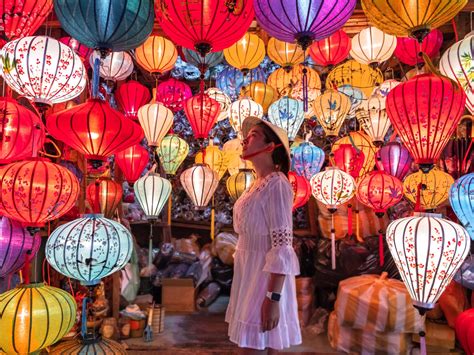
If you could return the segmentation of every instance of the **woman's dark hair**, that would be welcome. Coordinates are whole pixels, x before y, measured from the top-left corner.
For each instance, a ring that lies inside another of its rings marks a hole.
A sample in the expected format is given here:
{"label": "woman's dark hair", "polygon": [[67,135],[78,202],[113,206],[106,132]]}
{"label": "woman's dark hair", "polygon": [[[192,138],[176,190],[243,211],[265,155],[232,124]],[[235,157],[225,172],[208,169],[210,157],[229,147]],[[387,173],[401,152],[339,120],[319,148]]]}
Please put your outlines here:
{"label": "woman's dark hair", "polygon": [[289,172],[290,168],[290,162],[286,150],[281,141],[274,131],[270,128],[264,123],[258,123],[257,126],[259,126],[263,131],[266,143],[272,143],[272,141],[275,145],[282,144],[276,148],[272,153],[272,157],[273,163],[279,167],[279,170],[287,176]]}

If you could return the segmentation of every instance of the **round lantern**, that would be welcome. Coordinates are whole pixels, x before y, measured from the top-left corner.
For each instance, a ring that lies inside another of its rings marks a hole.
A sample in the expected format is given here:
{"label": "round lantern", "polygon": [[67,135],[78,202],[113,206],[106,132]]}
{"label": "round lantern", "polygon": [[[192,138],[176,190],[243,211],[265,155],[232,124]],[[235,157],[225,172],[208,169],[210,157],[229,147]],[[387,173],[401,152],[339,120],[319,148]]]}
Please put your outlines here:
{"label": "round lantern", "polygon": [[93,68],[96,59],[100,59],[100,64],[99,75],[105,80],[114,82],[124,80],[133,72],[134,67],[132,57],[126,52],[113,52],[109,53],[103,58],[101,58],[102,54],[98,51],[94,51],[90,57],[90,64]]}
{"label": "round lantern", "polygon": [[474,239],[474,172],[461,177],[457,180],[454,183],[451,187],[449,193],[449,200],[453,210],[460,221],[468,231],[472,239]]}
{"label": "round lantern", "polygon": [[266,81],[266,76],[264,70],[260,67],[250,70],[250,72],[245,75],[239,70],[230,66],[223,69],[218,75],[216,79],[216,86],[230,97],[232,101],[237,100],[242,88],[248,86],[251,82],[256,81]]}
{"label": "round lantern", "polygon": [[356,185],[354,180],[350,175],[335,167],[327,167],[326,170],[316,174],[311,178],[310,182],[312,190],[312,195],[319,201],[326,205],[326,206],[331,213],[335,212],[338,206],[347,202],[351,199],[355,192]]}
{"label": "round lantern", "polygon": [[364,100],[368,100],[365,94],[360,90],[351,86],[352,85],[343,85],[339,87],[338,86],[337,91],[344,94],[349,97],[349,98],[351,102],[351,107],[347,115],[346,119],[349,119],[355,117],[355,114],[357,110],[360,106]]}
{"label": "round lantern", "polygon": [[225,154],[227,159],[228,169],[230,175],[234,175],[238,173],[242,169],[248,169],[253,170],[252,163],[249,161],[241,158],[242,152],[242,143],[239,137],[225,142],[222,149]]}
{"label": "round lantern", "polygon": [[192,97],[192,92],[190,87],[185,83],[180,81],[173,78],[171,78],[157,85],[156,96],[156,102],[160,102],[175,113],[183,109],[184,107],[184,102],[188,99]]}
{"label": "round lantern", "polygon": [[249,70],[255,68],[261,63],[265,56],[265,45],[262,39],[260,39],[255,33],[246,33],[242,38],[229,47],[223,50],[224,56],[228,64],[242,71],[244,75],[248,73]]}
{"label": "round lantern", "polygon": [[386,108],[390,120],[401,140],[424,172],[430,170],[439,158],[445,145],[454,132],[461,118],[466,100],[466,96],[460,87],[449,79],[431,74],[420,74],[406,82],[402,83],[389,92],[387,97]]}
{"label": "round lantern", "polygon": [[155,2],[155,7],[157,22],[169,38],[175,43],[184,47],[197,50],[203,56],[211,51],[219,51],[230,46],[239,40],[245,33],[249,27],[254,17],[253,2],[249,1],[243,2],[238,4],[234,2],[225,2],[218,0],[211,0],[204,2],[200,1],[191,3],[183,2],[178,2],[171,0],[159,0]]}
{"label": "round lantern", "polygon": [[354,36],[351,41],[351,45],[350,56],[361,64],[376,65],[390,58],[395,50],[397,42],[397,37],[387,34],[375,27],[371,26],[361,31]]}
{"label": "round lantern", "polygon": [[114,51],[121,51],[130,50],[135,48],[145,41],[152,31],[154,22],[153,1],[149,0],[138,1],[126,0],[94,0],[90,1],[64,0],[54,0],[54,9],[63,29],[71,36],[75,38],[88,47],[102,50],[107,49]]}
{"label": "round lantern", "polygon": [[181,173],[180,178],[181,183],[188,196],[196,208],[203,208],[207,206],[211,198],[218,186],[219,178],[217,173],[206,165],[202,164],[196,164]]}
{"label": "round lantern", "polygon": [[119,87],[115,92],[115,98],[119,106],[124,113],[126,117],[136,120],[138,119],[137,114],[140,107],[144,105],[150,101],[151,97],[150,93],[147,87],[134,80],[130,80]]}
{"label": "round lantern", "polygon": [[222,91],[216,88],[211,87],[211,88],[206,89],[205,94],[215,100],[220,104],[220,109],[221,107],[220,113],[218,117],[218,121],[224,120],[224,119],[228,118],[229,114],[229,109],[232,102],[231,101],[229,97]]}
{"label": "round lantern", "polygon": [[198,139],[203,139],[207,137],[210,131],[215,124],[220,113],[220,105],[217,101],[202,93],[199,93],[186,101],[184,108],[186,116],[188,119],[194,134],[194,137]]}
{"label": "round lantern", "polygon": [[207,68],[211,68],[219,64],[224,60],[224,56],[222,51],[218,52],[212,52],[207,54],[203,57],[197,52],[193,50],[186,48],[181,48],[184,56],[184,60],[188,63],[198,67],[201,71],[205,71]]}
{"label": "round lantern", "polygon": [[441,31],[437,29],[433,29],[423,40],[421,47],[417,39],[406,37],[397,37],[397,45],[394,54],[399,60],[401,62],[413,66],[424,63],[423,57],[419,54],[421,52],[432,58],[439,53],[439,51],[443,42],[443,35]]}
{"label": "round lantern", "polygon": [[74,174],[66,168],[42,158],[31,158],[31,159],[0,166],[0,179],[2,195],[0,202],[0,210],[3,215],[18,221],[30,227],[41,227],[47,222],[61,217],[73,207],[79,195],[80,185]]}
{"label": "round lantern", "polygon": [[358,149],[352,144],[341,144],[330,154],[333,154],[334,163],[338,168],[352,176],[354,179],[358,179],[359,175],[364,163],[365,158],[364,154],[362,150]]}
{"label": "round lantern", "polygon": [[160,75],[170,70],[174,67],[178,54],[173,42],[161,36],[150,35],[142,45],[135,49],[135,57],[137,64],[147,71],[152,74]]}
{"label": "round lantern", "polygon": [[219,181],[227,171],[228,164],[228,160],[225,152],[221,150],[218,146],[214,146],[211,141],[209,145],[205,148],[204,152],[198,152],[195,157],[195,164],[205,164],[213,170],[218,173]]}
{"label": "round lantern", "polygon": [[127,182],[131,185],[139,178],[147,165],[150,159],[148,150],[143,147],[139,144],[136,144],[119,152],[115,153],[115,161],[118,165],[121,171],[122,171]]}
{"label": "round lantern", "polygon": [[326,90],[325,93],[315,99],[313,103],[313,110],[318,121],[324,130],[327,136],[337,136],[344,120],[351,107],[350,99],[345,95],[335,90]]}
{"label": "round lantern", "polygon": [[309,47],[309,54],[316,63],[322,66],[332,66],[337,64],[346,59],[349,54],[351,47],[351,40],[341,28],[330,36],[315,42]]}
{"label": "round lantern", "polygon": [[4,336],[0,338],[0,349],[9,354],[27,354],[34,353],[53,344],[58,341],[69,332],[76,320],[77,307],[74,298],[67,292],[58,288],[47,286],[42,283],[20,285],[15,288],[0,295],[0,309],[2,309],[2,316],[0,320],[0,328],[12,336]]}
{"label": "round lantern", "polygon": [[160,103],[144,104],[138,111],[138,120],[144,132],[147,142],[150,147],[155,147],[159,146],[162,139],[169,131],[172,127],[174,118],[173,112],[164,105]]}
{"label": "round lantern", "polygon": [[413,160],[410,155],[407,149],[401,144],[397,142],[388,143],[377,151],[377,157],[376,162],[378,169],[384,171],[393,176],[399,178],[397,179],[403,180],[410,170]]}
{"label": "round lantern", "polygon": [[282,41],[275,38],[270,38],[267,45],[267,53],[270,59],[283,68],[287,70],[291,69],[295,65],[303,63],[304,59],[304,51],[300,47],[295,44]]}
{"label": "round lantern", "polygon": [[251,187],[254,182],[256,178],[255,173],[250,169],[239,169],[238,173],[230,175],[227,179],[226,184],[227,190],[231,198],[235,201],[249,188]]}
{"label": "round lantern", "polygon": [[87,201],[93,210],[97,213],[102,213],[107,218],[112,218],[122,198],[123,191],[121,184],[120,184],[109,178],[100,178],[89,184],[86,189],[86,197]]}
{"label": "round lantern", "polygon": [[294,193],[293,206],[293,211],[298,208],[304,206],[309,200],[311,196],[311,186],[309,182],[306,178],[295,173],[290,171],[288,175],[288,179],[292,187]]}
{"label": "round lantern", "polygon": [[441,218],[441,215],[428,213],[416,213],[411,217],[402,218],[391,222],[387,228],[386,235],[387,242],[394,261],[412,299],[414,306],[423,312],[428,309],[432,309],[439,298],[468,254],[470,247],[470,239],[465,229],[454,222]]}
{"label": "round lantern", "polygon": [[90,214],[57,227],[51,234],[46,243],[46,257],[50,265],[58,272],[68,277],[78,280],[84,285],[90,286],[98,284],[101,279],[123,268],[130,259],[133,247],[133,240],[129,231],[121,224],[112,220],[105,218],[100,214]]}
{"label": "round lantern", "polygon": [[442,56],[439,63],[440,72],[453,79],[458,81],[458,82],[465,92],[467,96],[466,106],[472,115],[474,112],[474,84],[472,79],[473,65],[472,59],[474,56],[474,32],[470,32],[464,39],[451,46]]}
{"label": "round lantern", "polygon": [[372,95],[377,94],[383,98],[386,98],[389,92],[394,88],[400,84],[400,82],[396,80],[392,79],[387,79],[389,80],[386,80],[378,86],[376,86],[373,90]]}
{"label": "round lantern", "polygon": [[303,101],[304,97],[303,82],[303,70],[306,70],[307,89],[308,99],[309,102],[313,101],[316,97],[320,95],[321,83],[320,78],[316,70],[301,64],[299,64],[294,66],[289,70],[282,68],[277,69],[270,74],[267,81],[267,84],[274,88],[277,92],[279,96],[287,96],[298,100]]}
{"label": "round lantern", "polygon": [[87,159],[91,159],[93,163],[98,165],[109,156],[124,149],[140,142],[143,137],[143,131],[140,126],[131,120],[127,119],[119,112],[111,108],[109,104],[98,99],[89,99],[87,102],[51,115],[47,116],[47,128],[50,134],[55,138],[62,141],[85,156]]}
{"label": "round lantern", "polygon": [[84,45],[77,40],[71,37],[67,36],[68,37],[61,37],[59,41],[65,44],[75,51],[74,52],[82,59],[82,60],[87,70],[90,65],[89,62],[89,57],[92,53],[93,51],[94,50]]}
{"label": "round lantern", "polygon": [[256,102],[262,106],[264,113],[266,113],[269,107],[274,101],[278,99],[278,94],[276,90],[272,86],[268,85],[263,82],[253,82],[246,87],[242,88],[241,97],[249,97]]}
{"label": "round lantern", "polygon": [[144,212],[147,219],[158,219],[164,206],[168,200],[172,190],[172,185],[168,180],[163,178],[158,173],[151,173],[137,180],[134,185],[134,189],[136,198],[141,207]]}
{"label": "round lantern", "polygon": [[295,139],[298,132],[304,120],[303,102],[286,97],[283,97],[270,105],[268,112],[268,120],[273,124],[283,129],[287,132],[288,138],[291,142]]}
{"label": "round lantern", "polygon": [[254,116],[259,118],[263,118],[263,110],[262,106],[251,99],[247,98],[243,98],[234,102],[230,105],[229,114],[229,120],[230,124],[239,137],[242,135],[242,129],[241,131],[242,124],[246,118],[250,116]]}
{"label": "round lantern", "polygon": [[376,94],[371,96],[369,99],[361,103],[356,113],[357,118],[361,126],[376,146],[381,146],[384,142],[385,137],[391,125],[386,110],[385,103],[385,99]]}
{"label": "round lantern", "polygon": [[31,36],[8,42],[0,51],[2,71],[2,75],[6,83],[17,92],[39,105],[50,105],[71,100],[81,94],[87,83],[87,74],[80,58],[71,48],[55,39],[45,36]]}
{"label": "round lantern", "polygon": [[[413,203],[417,203],[417,198],[419,193],[419,201],[421,208],[429,210],[436,209],[439,205],[448,199],[449,195],[449,191],[455,180],[448,174],[436,168],[435,168],[426,173],[420,171],[407,175],[403,183],[405,196]],[[421,189],[419,187],[421,183]]]}
{"label": "round lantern", "polygon": [[461,313],[456,317],[455,324],[456,337],[459,341],[466,354],[470,354],[474,353],[474,308],[470,308]]}
{"label": "round lantern", "polygon": [[32,235],[18,222],[5,217],[0,217],[0,277],[4,278],[14,273],[22,268],[27,260],[32,260],[35,256],[41,244],[41,238],[39,234]]}
{"label": "round lantern", "polygon": [[420,43],[431,29],[438,27],[452,19],[466,4],[468,0],[439,0],[427,2],[419,0],[411,1],[409,3],[399,2],[394,2],[387,0],[362,0],[362,8],[371,23],[385,32],[389,34],[401,37],[406,37],[410,36],[416,38]]}
{"label": "round lantern", "polygon": [[313,175],[318,174],[324,162],[325,158],[325,154],[323,150],[307,140],[296,147],[291,149],[292,155],[292,169],[299,175],[304,176],[309,182]]}
{"label": "round lantern", "polygon": [[168,175],[174,175],[178,168],[188,155],[189,150],[189,146],[187,142],[175,134],[171,134],[164,137],[160,145],[157,149],[158,155],[163,168]]}
{"label": "round lantern", "polygon": [[128,354],[124,347],[119,343],[113,340],[102,337],[96,337],[98,338],[83,340],[79,339],[75,339],[62,342],[50,349],[50,355],[62,355],[66,354],[71,355],[82,355],[86,354],[107,355],[126,355]]}

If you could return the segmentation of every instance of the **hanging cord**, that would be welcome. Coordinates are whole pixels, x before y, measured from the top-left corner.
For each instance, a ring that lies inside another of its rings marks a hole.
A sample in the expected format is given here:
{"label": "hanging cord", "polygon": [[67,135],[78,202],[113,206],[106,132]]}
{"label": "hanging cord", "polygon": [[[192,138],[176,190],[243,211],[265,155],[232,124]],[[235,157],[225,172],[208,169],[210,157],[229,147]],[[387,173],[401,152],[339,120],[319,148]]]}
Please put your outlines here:
{"label": "hanging cord", "polygon": [[[149,240],[149,244],[148,263],[148,267],[150,270],[152,263],[152,259],[153,255],[152,251],[153,247],[153,225],[150,221],[150,227]],[[150,274],[150,279],[151,277],[151,272]]]}
{"label": "hanging cord", "polygon": [[331,215],[331,260],[332,270],[335,270],[336,268],[336,250],[335,235],[334,216],[334,212],[332,212]]}
{"label": "hanging cord", "polygon": [[377,215],[379,222],[379,228],[380,228],[378,232],[379,252],[379,264],[380,266],[384,266],[384,249],[383,232],[382,228],[383,222],[383,217],[384,213],[383,212],[379,212],[375,214]]}
{"label": "hanging cord", "polygon": [[456,23],[454,18],[451,19],[451,25],[452,23],[453,30],[455,37],[455,42],[458,42],[459,41],[459,37],[457,29]]}

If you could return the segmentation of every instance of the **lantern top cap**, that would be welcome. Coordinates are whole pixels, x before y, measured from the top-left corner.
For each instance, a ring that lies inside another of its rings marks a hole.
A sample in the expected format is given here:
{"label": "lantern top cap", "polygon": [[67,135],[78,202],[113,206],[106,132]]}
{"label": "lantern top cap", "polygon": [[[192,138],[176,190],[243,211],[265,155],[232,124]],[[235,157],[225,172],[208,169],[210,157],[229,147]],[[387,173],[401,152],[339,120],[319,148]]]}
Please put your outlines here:
{"label": "lantern top cap", "polygon": [[97,214],[94,213],[90,214],[84,214],[80,217],[85,218],[104,218],[104,215],[102,214]]}
{"label": "lantern top cap", "polygon": [[413,216],[416,217],[427,217],[438,218],[442,218],[442,214],[433,213],[419,212],[414,212]]}

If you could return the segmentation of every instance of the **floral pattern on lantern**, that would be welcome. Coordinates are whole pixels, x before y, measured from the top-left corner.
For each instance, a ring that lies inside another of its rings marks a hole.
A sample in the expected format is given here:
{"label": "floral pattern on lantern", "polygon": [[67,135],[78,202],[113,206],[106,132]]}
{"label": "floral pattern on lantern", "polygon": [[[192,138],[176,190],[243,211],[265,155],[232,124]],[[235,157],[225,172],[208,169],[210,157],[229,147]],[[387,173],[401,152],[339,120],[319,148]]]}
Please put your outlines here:
{"label": "floral pattern on lantern", "polygon": [[247,86],[251,83],[255,81],[265,81],[266,79],[265,73],[263,69],[259,67],[251,70],[245,75],[239,70],[230,66],[227,66],[219,73],[216,79],[216,86],[230,97],[232,101],[238,100],[242,88]]}
{"label": "floral pattern on lantern", "polygon": [[116,90],[115,94],[115,98],[119,106],[125,115],[125,117],[136,120],[138,119],[137,114],[140,107],[144,105],[150,101],[151,97],[150,93],[147,87],[134,80],[130,80],[122,85]]}
{"label": "floral pattern on lantern", "polygon": [[168,180],[163,178],[158,173],[149,173],[149,174],[137,180],[134,185],[135,196],[145,214],[146,218],[150,220],[159,218],[161,211],[171,195],[172,188],[171,184]]}
{"label": "floral pattern on lantern", "polygon": [[325,158],[325,154],[323,150],[307,140],[296,147],[291,149],[292,155],[292,168],[297,174],[305,177],[309,182],[313,175],[318,174],[324,162]]}
{"label": "floral pattern on lantern", "polygon": [[377,65],[390,58],[395,50],[397,43],[397,37],[385,33],[376,27],[371,26],[362,30],[353,37],[351,41],[351,47],[350,54],[353,59],[362,64],[370,65],[375,64]]}
{"label": "floral pattern on lantern", "polygon": [[344,120],[351,107],[350,99],[345,95],[334,90],[326,90],[325,93],[315,99],[313,103],[313,110],[318,121],[324,130],[327,136],[337,136]]}
{"label": "floral pattern on lantern", "polygon": [[144,132],[147,142],[150,147],[155,147],[159,146],[161,141],[172,127],[174,118],[173,112],[164,105],[160,103],[144,104],[138,111],[138,120]]}
{"label": "floral pattern on lantern", "polygon": [[336,210],[338,206],[348,202],[353,196],[355,192],[356,186],[354,179],[350,175],[335,167],[327,167],[325,171],[316,174],[311,178],[310,182],[313,196],[319,201],[323,203],[330,210]]}
{"label": "floral pattern on lantern", "polygon": [[96,60],[100,60],[99,74],[104,80],[113,82],[125,80],[133,71],[134,67],[132,57],[126,52],[112,52],[107,54],[105,58],[101,58],[102,54],[98,51],[94,51],[90,57],[90,63],[91,67],[94,67],[94,63]]}
{"label": "floral pattern on lantern", "polygon": [[336,90],[348,96],[351,102],[351,107],[347,115],[346,119],[350,119],[355,117],[355,114],[357,110],[360,106],[367,98],[365,94],[359,89],[355,88],[350,85],[343,85],[339,87]]}
{"label": "floral pattern on lantern", "polygon": [[295,44],[281,41],[273,37],[268,40],[267,47],[267,53],[270,59],[274,62],[279,65],[283,68],[289,70],[295,65],[303,63],[304,59],[304,52],[299,46]]}
{"label": "floral pattern on lantern", "polygon": [[212,140],[209,145],[205,148],[204,152],[198,152],[195,157],[195,164],[205,164],[213,170],[218,173],[219,181],[227,171],[228,163],[228,159],[225,152],[221,150],[218,146],[213,145]]}
{"label": "floral pattern on lantern", "polygon": [[264,117],[263,116],[263,109],[261,105],[249,98],[243,98],[234,102],[230,105],[229,116],[229,120],[230,124],[239,137],[243,138],[242,135],[242,124],[247,117],[252,116],[260,118]]}
{"label": "floral pattern on lantern", "polygon": [[202,164],[195,164],[181,173],[180,177],[180,181],[184,189],[194,205],[198,209],[206,207],[218,186],[219,178],[217,172],[213,170],[206,165]]}
{"label": "floral pattern on lantern", "polygon": [[278,93],[273,87],[262,82],[256,81],[245,87],[243,87],[241,93],[241,97],[249,97],[257,103],[261,105],[265,114],[269,107],[274,101],[278,99]]}
{"label": "floral pattern on lantern", "polygon": [[474,240],[474,172],[461,177],[457,180],[454,183],[451,187],[449,193],[449,200],[453,210],[460,221],[468,231],[472,239]]}
{"label": "floral pattern on lantern", "polygon": [[397,179],[403,180],[410,170],[413,160],[408,151],[403,145],[397,142],[389,142],[384,146],[377,151],[377,157],[376,162],[378,169],[384,171],[393,176],[399,178]]}
{"label": "floral pattern on lantern", "polygon": [[268,120],[273,124],[283,129],[287,132],[288,138],[291,142],[295,139],[298,132],[304,120],[303,102],[286,97],[281,98],[270,105],[268,112]]}
{"label": "floral pattern on lantern", "polygon": [[382,214],[386,212],[388,208],[393,206],[397,203],[400,202],[403,197],[403,189],[402,182],[397,178],[390,175],[383,171],[372,171],[371,173],[366,175],[358,182],[357,187],[356,196],[359,201],[365,205],[373,209],[376,214]]}
{"label": "floral pattern on lantern", "polygon": [[401,62],[411,66],[419,65],[424,63],[423,57],[420,56],[420,52],[425,54],[432,59],[432,58],[438,54],[443,42],[443,35],[441,31],[437,29],[433,29],[423,40],[421,47],[417,39],[406,37],[397,37],[397,45],[394,54]]}
{"label": "floral pattern on lantern", "polygon": [[322,66],[331,66],[336,65],[345,59],[346,59],[349,54],[351,47],[351,40],[341,28],[330,36],[315,42],[309,47],[309,54],[316,63]]}
{"label": "floral pattern on lantern", "polygon": [[384,143],[385,137],[391,125],[390,121],[386,112],[385,99],[376,94],[371,96],[368,100],[363,101],[356,112],[356,116],[361,126],[376,146],[380,146]]}
{"label": "floral pattern on lantern", "polygon": [[345,172],[352,176],[354,179],[358,179],[361,170],[364,164],[365,156],[362,150],[351,144],[340,144],[337,149],[332,152],[335,165],[340,169]]}
{"label": "floral pattern on lantern", "polygon": [[130,185],[134,183],[141,175],[148,163],[150,158],[148,150],[139,144],[135,144],[130,147],[115,154],[115,161],[122,172],[126,180]]}
{"label": "floral pattern on lantern", "polygon": [[294,172],[290,171],[288,175],[288,179],[292,187],[294,193],[293,206],[293,211],[298,208],[304,206],[309,200],[311,196],[311,186],[308,180],[303,176],[298,175]]}
{"label": "floral pattern on lantern", "polygon": [[225,58],[228,64],[240,70],[245,74],[251,69],[256,68],[263,60],[265,56],[265,45],[262,39],[256,34],[247,32],[244,36],[229,47],[224,49],[223,52]]}
{"label": "floral pattern on lantern", "polygon": [[135,49],[135,59],[138,65],[151,74],[161,75],[171,70],[174,66],[178,56],[178,53],[173,43],[169,40],[161,36],[150,35],[143,44]]}
{"label": "floral pattern on lantern", "polygon": [[254,182],[256,178],[255,173],[250,169],[240,169],[237,173],[231,175],[227,178],[226,183],[227,190],[229,194],[233,201],[237,201],[237,200],[247,189],[251,187]]}
{"label": "floral pattern on lantern", "polygon": [[215,124],[220,113],[220,105],[217,101],[202,93],[199,93],[186,101],[184,108],[186,116],[188,119],[194,134],[194,137],[198,139],[203,139],[207,137],[210,131]]}
{"label": "floral pattern on lantern", "polygon": [[171,134],[164,137],[160,145],[156,150],[163,168],[168,175],[174,175],[179,167],[188,155],[189,150],[189,146],[187,142],[175,134]]}
{"label": "floral pattern on lantern", "polygon": [[109,178],[99,178],[89,184],[86,189],[86,199],[93,211],[97,213],[102,213],[107,218],[112,218],[122,198],[123,190],[121,184],[120,184]]}
{"label": "floral pattern on lantern", "polygon": [[217,101],[220,105],[221,110],[217,120],[220,121],[226,119],[227,117],[228,119],[230,106],[232,102],[228,95],[226,94],[222,91],[217,88],[212,87],[205,90],[205,94]]}
{"label": "floral pattern on lantern", "polygon": [[385,99],[390,91],[394,88],[400,84],[400,82],[396,80],[392,79],[387,79],[389,80],[386,80],[378,86],[375,87],[372,93],[372,96],[376,94]]}
{"label": "floral pattern on lantern", "polygon": [[160,102],[175,113],[183,109],[186,100],[192,97],[192,92],[190,87],[185,83],[173,78],[171,78],[161,83],[157,86],[156,95],[156,102]]}

